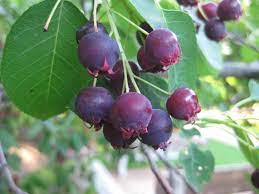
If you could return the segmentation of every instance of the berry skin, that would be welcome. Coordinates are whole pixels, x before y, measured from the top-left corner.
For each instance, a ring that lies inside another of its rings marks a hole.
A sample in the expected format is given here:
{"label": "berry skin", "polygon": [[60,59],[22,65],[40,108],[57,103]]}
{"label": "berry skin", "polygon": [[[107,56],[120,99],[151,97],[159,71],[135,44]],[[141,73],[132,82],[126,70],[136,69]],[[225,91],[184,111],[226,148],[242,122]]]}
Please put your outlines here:
{"label": "berry skin", "polygon": [[242,10],[241,5],[239,0],[225,0],[221,1],[218,7],[217,13],[220,19],[221,20],[223,21],[238,20],[242,14]]}
{"label": "berry skin", "polygon": [[227,31],[223,22],[217,19],[212,19],[208,21],[207,21],[205,25],[205,32],[206,36],[210,39],[218,42],[219,41],[224,39],[227,35]]}
{"label": "berry skin", "polygon": [[147,37],[145,41],[145,54],[151,64],[159,64],[165,67],[178,63],[179,59],[180,59],[181,51],[176,35],[168,29],[164,29],[160,28],[162,29],[157,29],[151,32]]}
{"label": "berry skin", "polygon": [[[113,73],[108,75],[107,74],[108,82],[115,91],[117,94],[121,94],[123,86],[124,79],[123,64],[123,63],[120,59],[115,65],[113,68]],[[135,75],[139,75],[139,69],[137,65],[134,62],[130,61],[128,62],[132,70]],[[129,79],[129,83],[130,91],[135,91],[133,85],[131,81]]]}
{"label": "berry skin", "polygon": [[119,129],[122,133],[122,135],[124,139],[128,139],[132,137],[137,136],[141,134],[147,133],[147,127],[151,119],[152,115],[152,106],[150,101],[143,95],[136,92],[131,92],[123,94],[122,95],[118,97],[113,106],[110,115],[110,120],[114,128]]}
{"label": "berry skin", "polygon": [[75,111],[80,118],[84,121],[95,126],[96,129],[100,129],[102,125],[105,121],[108,121],[109,113],[114,102],[113,98],[109,91],[102,87],[90,87],[82,90],[78,95],[76,99],[75,106]]}
{"label": "berry skin", "polygon": [[192,6],[190,7],[197,6],[198,2],[198,0],[177,0],[178,4],[183,6],[185,7]]}
{"label": "berry skin", "polygon": [[259,169],[257,169],[252,173],[251,177],[251,181],[255,188],[259,189]]}
{"label": "berry skin", "polygon": [[138,138],[136,137],[131,137],[130,139],[124,140],[122,136],[121,131],[114,129],[112,125],[107,123],[106,123],[103,128],[103,133],[106,140],[111,144],[114,149],[129,148],[129,146]]}
{"label": "berry skin", "polygon": [[151,146],[155,149],[159,149],[158,148],[165,150],[170,143],[169,140],[172,134],[172,130],[173,124],[172,126],[172,121],[169,114],[163,110],[157,109],[153,109],[153,112],[151,120],[148,126],[148,133],[141,135],[140,134],[141,140],[141,142],[147,145]]}
{"label": "berry skin", "polygon": [[189,121],[193,121],[196,117],[197,113],[199,113],[201,110],[200,106],[198,102],[198,99],[194,91],[188,88],[179,88],[174,91],[174,92],[168,99],[166,104],[167,110],[171,116],[177,119]]}
{"label": "berry skin", "polygon": [[89,73],[95,77],[96,77],[101,73],[108,74],[112,72],[112,69],[114,65],[115,65],[119,58],[119,48],[117,42],[111,39],[107,34],[100,32],[94,32],[84,36],[80,41],[78,49],[78,53],[80,61],[88,70]]}
{"label": "berry skin", "polygon": [[[208,20],[214,18],[218,17],[217,16],[217,11],[218,5],[216,3],[212,2],[210,2],[203,4],[201,7],[201,8],[203,11],[203,12],[207,18]],[[203,16],[199,9],[197,11],[197,16],[201,19],[205,21],[206,20]]]}
{"label": "berry skin", "polygon": [[[94,26],[94,22],[87,22],[86,24],[81,27],[81,28],[77,30],[76,35],[76,39],[78,44],[83,37],[84,36],[91,33],[95,32]],[[98,32],[100,32],[107,33],[106,29],[103,24],[99,23],[97,23]]]}
{"label": "berry skin", "polygon": [[143,72],[149,72],[153,73],[162,72],[168,70],[168,67],[164,66],[163,66],[159,64],[156,65],[151,63],[152,62],[149,62],[148,58],[145,54],[145,52],[144,47],[141,47],[138,52],[137,57],[137,61],[138,59],[139,64],[142,69]]}
{"label": "berry skin", "polygon": [[[137,31],[136,33],[136,37],[139,44],[142,45],[143,45],[147,36],[148,35],[146,35],[140,31]],[[149,33],[153,31],[152,27],[146,22],[144,22],[140,24],[140,27],[145,30],[145,31]]]}

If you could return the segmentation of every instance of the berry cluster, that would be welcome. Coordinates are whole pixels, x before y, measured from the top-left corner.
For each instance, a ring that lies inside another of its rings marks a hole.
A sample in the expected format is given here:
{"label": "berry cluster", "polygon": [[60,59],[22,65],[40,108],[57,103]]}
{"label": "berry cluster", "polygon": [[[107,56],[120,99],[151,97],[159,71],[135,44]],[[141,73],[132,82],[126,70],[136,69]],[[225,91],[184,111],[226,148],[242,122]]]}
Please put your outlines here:
{"label": "berry cluster", "polygon": [[[170,142],[169,140],[171,136],[173,124],[170,115],[174,118],[189,121],[195,119],[197,113],[201,111],[196,94],[191,89],[185,88],[179,88],[168,98],[166,106],[168,111],[157,109],[153,109],[151,102],[147,97],[135,91],[133,84],[129,81],[130,92],[123,93],[124,77],[124,66],[123,61],[119,59],[119,48],[117,42],[110,38],[107,34],[104,26],[98,23],[97,27],[94,27],[93,22],[89,22],[78,30],[76,35],[78,44],[78,53],[80,61],[92,76],[96,77],[103,74],[111,88],[115,90],[118,95],[115,100],[111,93],[103,87],[97,87],[95,86],[83,89],[77,96],[75,103],[75,111],[82,120],[94,126],[96,130],[103,129],[103,133],[106,140],[116,149],[128,148],[137,138],[143,143],[157,149],[159,148],[165,150]],[[146,22],[141,26],[150,32],[147,37],[138,31],[137,38],[142,46],[138,53],[138,60],[142,70],[133,62],[128,62],[133,74],[138,75],[142,72],[153,72],[165,71],[172,65],[178,63],[181,54],[181,50],[176,35],[168,29],[157,29],[153,30]]]}
{"label": "berry cluster", "polygon": [[[239,0],[222,0],[219,4],[212,2],[205,3],[200,6],[197,10],[197,15],[201,20],[205,22],[205,33],[209,39],[213,40],[218,42],[219,41],[223,39],[227,36],[227,31],[224,22],[227,21],[234,21],[239,19],[242,14],[242,9]],[[183,6],[197,6],[199,1],[195,0],[196,1],[191,0],[178,0],[178,3]]]}

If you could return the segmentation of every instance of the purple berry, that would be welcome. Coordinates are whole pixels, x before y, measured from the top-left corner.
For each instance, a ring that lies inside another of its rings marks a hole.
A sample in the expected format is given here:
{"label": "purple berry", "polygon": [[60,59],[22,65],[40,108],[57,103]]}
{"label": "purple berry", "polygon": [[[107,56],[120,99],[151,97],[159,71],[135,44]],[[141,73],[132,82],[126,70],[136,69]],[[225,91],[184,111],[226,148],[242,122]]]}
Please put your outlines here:
{"label": "purple berry", "polygon": [[170,143],[169,140],[172,134],[172,121],[169,114],[163,110],[157,109],[153,109],[153,112],[151,120],[148,126],[148,133],[141,135],[141,142],[147,145],[151,146],[155,149],[159,149],[158,148],[165,150]]}
{"label": "purple berry", "polygon": [[91,88],[84,89],[79,93],[76,99],[75,106],[75,111],[81,119],[90,124],[94,125],[96,129],[100,129],[100,128],[105,121],[108,121],[109,113],[114,102],[113,98],[109,91],[102,87],[89,87]]}
{"label": "purple berry", "polygon": [[[143,45],[147,36],[148,35],[146,35],[140,31],[137,31],[136,36],[137,40],[140,45]],[[140,24],[140,27],[145,30],[145,31],[149,33],[152,32],[153,29],[152,28],[147,22],[144,22]]]}
{"label": "purple berry", "polygon": [[205,32],[206,36],[210,39],[218,42],[219,41],[224,39],[227,35],[227,31],[225,27],[224,22],[221,21],[217,19],[212,19],[208,21],[207,20],[205,27]]}
{"label": "purple berry", "polygon": [[163,66],[160,64],[155,65],[155,64],[150,63],[147,56],[146,57],[144,47],[141,47],[138,52],[137,57],[137,59],[139,63],[140,67],[141,67],[143,72],[150,72],[154,73],[161,72],[168,70],[168,67],[164,66]]}
{"label": "purple berry", "polygon": [[[78,44],[79,42],[83,37],[84,36],[91,33],[95,32],[94,26],[94,22],[87,22],[86,24],[81,27],[81,28],[77,30],[76,35],[76,39]],[[106,29],[103,24],[99,23],[97,23],[98,32],[100,32],[107,33]]]}
{"label": "purple berry", "polygon": [[124,139],[123,139],[121,131],[114,129],[112,125],[107,123],[105,123],[103,129],[103,133],[106,140],[111,144],[114,149],[129,148],[130,145],[135,141],[137,137],[131,137],[131,138],[126,140]]}
{"label": "purple berry", "polygon": [[252,173],[251,177],[251,181],[255,188],[259,189],[259,169],[257,169]]}
{"label": "purple berry", "polygon": [[198,0],[177,0],[178,4],[183,6],[185,7],[192,6],[190,7],[197,6],[198,2]]}
{"label": "purple berry", "polygon": [[212,2],[210,2],[203,4],[201,7],[201,8],[203,11],[203,12],[207,18],[204,18],[204,17],[198,8],[197,13],[197,14],[199,18],[203,20],[215,18],[217,17],[217,11],[218,5],[216,3]]}
{"label": "purple berry", "polygon": [[167,29],[157,29],[153,31],[147,36],[145,43],[145,54],[151,64],[159,64],[165,67],[178,63],[180,58],[181,52],[181,50],[176,36],[174,33]]}
{"label": "purple berry", "polygon": [[242,14],[242,10],[241,5],[239,0],[225,0],[221,1],[218,7],[217,13],[219,17],[222,21],[237,20],[239,19]]}
{"label": "purple berry", "polygon": [[116,129],[120,129],[122,133],[122,135],[124,139],[128,139],[134,136],[137,136],[141,134],[147,133],[147,127],[151,119],[152,115],[152,106],[150,101],[143,95],[136,92],[130,92],[128,93],[122,94],[122,95],[118,97],[113,106],[110,115],[110,119],[112,124]]}
{"label": "purple berry", "polygon": [[194,120],[196,118],[197,112],[198,114],[201,110],[200,106],[198,102],[198,99],[194,91],[188,88],[179,88],[174,91],[174,92],[168,99],[166,105],[168,111],[171,116],[177,119],[183,120],[190,121]]}
{"label": "purple berry", "polygon": [[[124,80],[123,63],[120,59],[115,65],[113,69],[113,73],[108,75],[107,74],[108,82],[118,95],[122,93],[123,84]],[[135,75],[139,75],[139,69],[137,65],[134,62],[130,61],[128,62],[132,70]],[[131,81],[129,79],[129,83],[130,91],[135,91],[133,85]]]}
{"label": "purple berry", "polygon": [[119,58],[119,50],[117,42],[111,39],[107,34],[100,32],[94,32],[84,36],[80,41],[78,49],[79,58],[81,63],[87,68],[90,74],[96,77],[101,73],[105,73],[108,74],[112,72],[112,69],[114,65],[115,65]]}

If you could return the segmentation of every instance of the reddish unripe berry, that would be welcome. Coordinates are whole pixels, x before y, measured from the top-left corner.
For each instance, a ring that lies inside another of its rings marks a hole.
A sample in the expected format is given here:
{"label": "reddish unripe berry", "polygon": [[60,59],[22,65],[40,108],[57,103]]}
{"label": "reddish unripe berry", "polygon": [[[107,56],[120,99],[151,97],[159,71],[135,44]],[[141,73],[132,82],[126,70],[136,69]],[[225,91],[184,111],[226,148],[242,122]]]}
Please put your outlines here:
{"label": "reddish unripe berry", "polygon": [[[139,44],[142,45],[143,45],[147,36],[148,35],[146,35],[140,31],[137,31],[136,33],[136,37]],[[153,30],[151,26],[146,22],[144,22],[140,24],[140,27],[145,30],[145,31],[149,33]]]}
{"label": "reddish unripe berry", "polygon": [[255,188],[259,189],[259,169],[257,169],[252,173],[251,177],[251,181]]}
{"label": "reddish unripe berry", "polygon": [[237,20],[239,19],[242,14],[242,10],[241,5],[239,0],[225,0],[221,1],[218,7],[217,13],[219,17],[222,21]]}
{"label": "reddish unripe berry", "polygon": [[122,95],[118,97],[113,106],[110,115],[110,120],[115,129],[119,129],[122,133],[122,135],[124,139],[128,139],[132,137],[137,136],[141,134],[147,133],[147,127],[151,119],[152,115],[152,106],[150,101],[143,95],[136,92],[131,92],[123,94]]}
{"label": "reddish unripe berry", "polygon": [[206,18],[204,18],[204,17],[199,9],[197,10],[197,14],[199,18],[203,20],[215,18],[217,17],[217,11],[218,5],[216,3],[212,2],[209,2],[204,4],[201,6],[201,10],[202,8],[204,15],[205,13]]}
{"label": "reddish unripe berry", "polygon": [[154,73],[161,72],[168,70],[168,66],[163,66],[160,64],[153,64],[150,62],[149,62],[148,58],[145,54],[145,50],[144,47],[141,47],[138,52],[137,57],[137,59],[139,64],[142,69],[142,71],[146,72],[150,72]]}
{"label": "reddish unripe berry", "polygon": [[185,7],[192,6],[190,7],[197,6],[198,2],[198,0],[177,0],[178,4],[183,6]]}
{"label": "reddish unripe berry", "polygon": [[137,137],[132,137],[129,139],[123,139],[121,131],[117,130],[110,124],[106,123],[103,128],[103,133],[106,140],[111,144],[114,149],[129,148],[130,145],[135,141]]}
{"label": "reddish unripe berry", "polygon": [[151,120],[148,126],[148,133],[141,135],[141,142],[148,145],[154,147],[152,148],[157,149],[159,148],[165,150],[170,143],[169,140],[172,134],[172,130],[173,124],[172,126],[172,121],[169,114],[166,112],[162,110],[158,109],[153,109],[153,112]]}
{"label": "reddish unripe berry", "polygon": [[210,39],[218,42],[219,41],[224,39],[227,35],[227,31],[223,22],[217,19],[212,19],[208,21],[207,21],[205,25],[205,32],[206,36]]}
{"label": "reddish unripe berry", "polygon": [[174,91],[174,92],[168,99],[166,105],[168,111],[171,116],[177,119],[189,121],[193,121],[196,117],[197,113],[199,113],[201,110],[200,106],[198,102],[198,99],[194,91],[188,88],[179,88]]}
{"label": "reddish unripe berry", "polygon": [[119,50],[117,42],[111,39],[107,34],[100,32],[94,32],[84,36],[80,41],[78,49],[79,58],[81,63],[87,68],[90,74],[96,77],[101,73],[105,73],[108,74],[112,72],[112,69],[114,65],[115,65],[119,58]]}
{"label": "reddish unripe berry", "polygon": [[[95,22],[88,22],[76,31],[76,39],[78,44],[83,37],[84,36],[91,33],[95,32],[94,23]],[[99,33],[100,32],[107,33],[106,29],[103,24],[99,23],[97,23],[97,28]]]}
{"label": "reddish unripe berry", "polygon": [[180,58],[181,52],[181,50],[176,36],[174,33],[167,29],[157,29],[153,31],[147,36],[147,37],[145,41],[145,54],[151,64],[159,64],[166,67],[178,63]]}
{"label": "reddish unripe berry", "polygon": [[[115,91],[117,94],[121,94],[123,86],[124,80],[123,62],[120,59],[115,65],[113,68],[113,73],[106,76],[108,78],[108,82]],[[134,62],[130,61],[128,62],[132,70],[135,75],[139,75],[139,69],[137,65]],[[130,91],[135,91],[132,83],[130,79],[129,82]]]}
{"label": "reddish unripe berry", "polygon": [[76,99],[75,106],[75,111],[80,118],[86,122],[95,126],[96,129],[100,129],[100,128],[105,121],[108,121],[109,113],[114,102],[113,98],[109,91],[102,87],[89,87],[91,88],[84,89],[79,93]]}

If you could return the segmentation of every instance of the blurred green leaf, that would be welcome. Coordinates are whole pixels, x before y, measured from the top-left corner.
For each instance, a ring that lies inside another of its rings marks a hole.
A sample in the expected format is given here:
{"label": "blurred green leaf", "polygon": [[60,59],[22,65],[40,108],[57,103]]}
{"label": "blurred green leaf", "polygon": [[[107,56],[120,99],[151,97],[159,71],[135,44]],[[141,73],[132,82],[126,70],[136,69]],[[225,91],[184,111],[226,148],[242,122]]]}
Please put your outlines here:
{"label": "blurred green leaf", "polygon": [[258,82],[254,80],[250,80],[249,83],[250,97],[254,99],[255,100],[259,100],[259,84]]}
{"label": "blurred green leaf", "polygon": [[195,128],[191,128],[193,129],[181,129],[180,134],[182,137],[190,138],[196,135],[201,136],[200,132]]}

